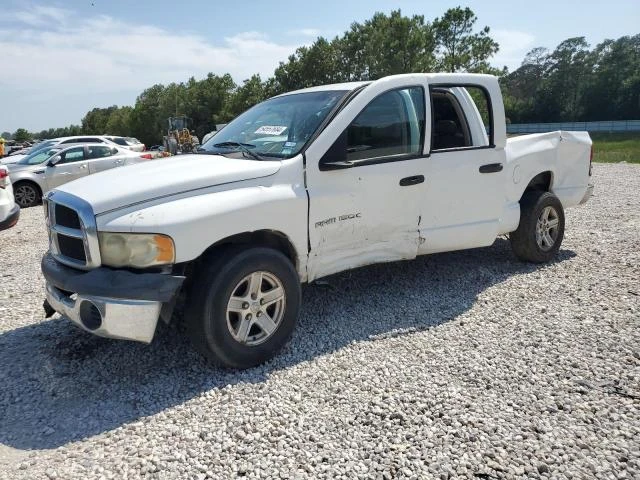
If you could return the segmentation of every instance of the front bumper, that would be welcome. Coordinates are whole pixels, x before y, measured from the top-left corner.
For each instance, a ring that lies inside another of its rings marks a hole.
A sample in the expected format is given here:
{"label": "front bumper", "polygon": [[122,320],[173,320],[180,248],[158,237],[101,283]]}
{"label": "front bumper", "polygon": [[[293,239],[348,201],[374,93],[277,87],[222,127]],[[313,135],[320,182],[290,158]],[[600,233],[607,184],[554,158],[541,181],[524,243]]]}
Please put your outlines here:
{"label": "front bumper", "polygon": [[103,267],[88,271],[81,271],[59,264],[48,252],[42,260],[42,271],[46,281],[46,299],[48,306],[85,330],[97,335],[110,338],[131,340],[149,343],[153,338],[163,305],[172,301],[183,283],[184,277],[163,274],[147,273],[135,273]]}
{"label": "front bumper", "polygon": [[68,295],[47,282],[46,289],[46,298],[50,307],[83,329],[96,335],[109,338],[131,340],[148,343],[152,341],[156,328],[162,304],[161,302],[133,300],[125,300],[112,298],[80,295]]}
{"label": "front bumper", "polygon": [[580,205],[584,204],[585,203],[590,199],[593,194],[594,189],[594,185],[593,184],[589,184],[585,193],[582,199],[579,204]]}
{"label": "front bumper", "polygon": [[13,227],[17,223],[19,219],[20,213],[20,207],[15,203],[14,206],[9,212],[6,218],[0,221],[0,231]]}

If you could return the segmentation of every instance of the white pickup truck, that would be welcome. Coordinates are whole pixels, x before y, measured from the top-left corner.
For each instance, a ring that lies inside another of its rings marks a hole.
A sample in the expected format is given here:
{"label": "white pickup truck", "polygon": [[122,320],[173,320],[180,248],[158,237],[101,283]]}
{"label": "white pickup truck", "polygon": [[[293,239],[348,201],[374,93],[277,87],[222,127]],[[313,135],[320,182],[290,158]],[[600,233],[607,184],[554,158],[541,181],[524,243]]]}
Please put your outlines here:
{"label": "white pickup truck", "polygon": [[274,97],[243,113],[202,146],[200,153],[108,171],[66,184],[49,193],[44,201],[51,248],[41,261],[46,282],[47,316],[57,311],[87,331],[106,337],[151,342],[159,317],[168,322],[177,302],[184,302],[184,321],[195,346],[209,358],[228,367],[246,368],[268,360],[285,344],[295,328],[301,301],[301,284],[327,275],[373,263],[412,259],[418,255],[492,245],[497,236],[508,234],[517,258],[540,263],[554,259],[564,236],[564,209],[584,203],[591,194],[591,141],[587,133],[557,132],[506,139],[504,106],[496,77],[470,74],[406,74],[373,81],[315,87]]}

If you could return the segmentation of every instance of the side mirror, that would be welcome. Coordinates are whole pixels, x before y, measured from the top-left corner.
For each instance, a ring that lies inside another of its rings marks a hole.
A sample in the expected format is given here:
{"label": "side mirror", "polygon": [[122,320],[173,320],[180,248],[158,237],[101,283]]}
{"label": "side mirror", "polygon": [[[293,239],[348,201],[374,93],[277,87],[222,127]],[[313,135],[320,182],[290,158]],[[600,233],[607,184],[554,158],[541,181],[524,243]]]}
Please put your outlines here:
{"label": "side mirror", "polygon": [[322,171],[350,168],[355,166],[354,162],[347,160],[347,151],[348,141],[347,130],[345,130],[336,140],[332,146],[327,151],[320,160],[319,165],[319,169]]}
{"label": "side mirror", "polygon": [[115,147],[114,146],[111,150],[111,152],[113,155],[118,154],[118,149]]}
{"label": "side mirror", "polygon": [[48,166],[55,166],[60,160],[61,162],[61,157],[60,155],[56,155],[48,161]]}

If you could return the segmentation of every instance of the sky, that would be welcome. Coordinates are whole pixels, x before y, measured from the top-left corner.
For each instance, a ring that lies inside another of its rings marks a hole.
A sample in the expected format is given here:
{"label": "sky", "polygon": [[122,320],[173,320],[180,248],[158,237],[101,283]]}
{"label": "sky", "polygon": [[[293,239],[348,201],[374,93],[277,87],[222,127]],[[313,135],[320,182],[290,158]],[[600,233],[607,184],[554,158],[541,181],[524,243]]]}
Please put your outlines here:
{"label": "sky", "polygon": [[190,77],[203,78],[209,71],[218,74],[230,73],[238,84],[256,72],[265,79],[272,75],[274,69],[301,45],[310,44],[319,35],[331,38],[345,31],[353,21],[365,21],[378,11],[386,12],[400,8],[405,15],[422,14],[428,22],[456,5],[469,6],[478,16],[477,28],[488,25],[492,36],[500,45],[500,51],[490,62],[497,67],[517,68],[527,51],[538,46],[553,48],[565,38],[583,35],[592,46],[605,39],[640,33],[640,0],[549,0],[523,1],[471,0],[456,2],[433,0],[373,0],[348,2],[343,0],[289,0],[269,2],[258,0],[215,1],[123,0],[74,0],[58,1],[0,0],[0,132],[26,128],[31,131],[77,124],[89,109],[114,105],[134,105],[137,94],[154,84],[185,81]]}

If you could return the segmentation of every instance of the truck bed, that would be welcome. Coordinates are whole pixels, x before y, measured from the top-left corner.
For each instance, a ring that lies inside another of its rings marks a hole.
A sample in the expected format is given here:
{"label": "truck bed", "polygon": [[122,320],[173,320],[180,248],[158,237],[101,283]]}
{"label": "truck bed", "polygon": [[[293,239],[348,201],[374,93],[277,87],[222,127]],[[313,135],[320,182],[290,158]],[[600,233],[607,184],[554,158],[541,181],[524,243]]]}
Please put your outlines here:
{"label": "truck bed", "polygon": [[589,187],[592,142],[587,132],[561,131],[547,133],[524,135],[507,139],[506,149],[507,167],[507,179],[512,178],[508,182],[507,195],[509,202],[518,202],[524,190],[533,177],[539,173],[547,171],[551,173],[551,190],[561,201],[565,208],[578,205],[584,197]]}

